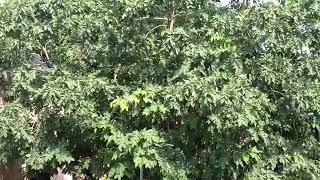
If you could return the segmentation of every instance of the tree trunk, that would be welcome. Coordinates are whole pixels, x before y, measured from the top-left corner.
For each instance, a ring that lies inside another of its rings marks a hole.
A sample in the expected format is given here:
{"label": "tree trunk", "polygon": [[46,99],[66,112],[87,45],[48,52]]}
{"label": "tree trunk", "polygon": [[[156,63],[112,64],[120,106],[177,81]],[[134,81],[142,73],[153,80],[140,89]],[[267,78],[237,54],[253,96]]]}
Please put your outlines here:
{"label": "tree trunk", "polygon": [[19,162],[15,161],[10,161],[4,165],[0,166],[0,180],[23,180],[23,174],[24,174],[22,170],[21,165]]}

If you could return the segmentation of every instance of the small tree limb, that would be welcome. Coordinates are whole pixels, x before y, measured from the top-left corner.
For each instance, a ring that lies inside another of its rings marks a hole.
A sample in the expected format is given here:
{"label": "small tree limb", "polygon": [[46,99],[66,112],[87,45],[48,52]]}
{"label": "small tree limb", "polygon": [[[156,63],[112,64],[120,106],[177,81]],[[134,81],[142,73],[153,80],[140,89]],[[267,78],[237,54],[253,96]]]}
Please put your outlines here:
{"label": "small tree limb", "polygon": [[159,25],[153,28],[148,32],[147,33],[145,36],[146,39],[148,35],[156,29],[160,27],[164,27],[167,25],[162,24],[160,25]]}
{"label": "small tree limb", "polygon": [[172,3],[172,10],[170,20],[170,30],[172,30],[174,26],[175,20],[176,7],[176,3],[175,0],[173,0]]}

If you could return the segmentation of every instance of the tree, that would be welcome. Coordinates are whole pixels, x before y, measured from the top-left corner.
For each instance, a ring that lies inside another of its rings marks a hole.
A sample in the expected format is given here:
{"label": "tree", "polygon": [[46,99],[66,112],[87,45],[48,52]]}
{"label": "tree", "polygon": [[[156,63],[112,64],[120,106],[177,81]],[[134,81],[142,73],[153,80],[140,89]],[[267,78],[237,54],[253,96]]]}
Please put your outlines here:
{"label": "tree", "polygon": [[[115,0],[106,2],[97,0],[25,0],[19,1],[13,0],[4,4],[0,9],[0,70],[7,76],[2,76],[0,90],[6,93],[6,102],[0,109],[0,162],[4,163],[13,158],[26,164],[29,173],[43,170],[51,172],[60,167],[75,175],[83,175],[88,178],[133,179],[143,175],[145,179],[316,179],[320,177],[319,161],[319,115],[320,103],[319,94],[319,11],[319,1],[286,2],[282,5],[264,4],[247,7],[243,6],[217,7],[214,0],[145,0]],[[32,63],[32,53],[54,65],[49,67],[46,63]]]}

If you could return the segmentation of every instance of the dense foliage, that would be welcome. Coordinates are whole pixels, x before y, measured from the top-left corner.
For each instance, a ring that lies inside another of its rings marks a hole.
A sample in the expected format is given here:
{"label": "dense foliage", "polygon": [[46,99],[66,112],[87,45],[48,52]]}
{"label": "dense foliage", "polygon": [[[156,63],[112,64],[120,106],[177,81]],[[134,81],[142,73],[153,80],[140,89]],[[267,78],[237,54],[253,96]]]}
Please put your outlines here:
{"label": "dense foliage", "polygon": [[[54,171],[56,167],[63,167],[72,174],[95,179],[102,177],[109,179],[134,179],[142,175],[148,179],[320,179],[320,120],[320,70],[320,0],[286,2],[279,6],[268,4],[250,6],[236,5],[218,8],[214,0],[117,0],[110,1],[92,0],[12,0],[0,6],[0,91],[6,93],[6,102],[0,108],[0,163],[15,159],[25,164],[29,173],[37,171]],[[40,53],[45,48],[52,66],[34,64],[31,53]]]}

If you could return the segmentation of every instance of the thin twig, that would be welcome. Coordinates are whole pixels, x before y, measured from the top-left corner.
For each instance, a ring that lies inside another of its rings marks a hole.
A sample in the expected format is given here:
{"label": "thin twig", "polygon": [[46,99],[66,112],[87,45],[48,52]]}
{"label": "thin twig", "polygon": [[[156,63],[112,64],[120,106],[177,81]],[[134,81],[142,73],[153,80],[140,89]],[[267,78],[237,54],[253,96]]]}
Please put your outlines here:
{"label": "thin twig", "polygon": [[176,14],[169,19],[172,19],[180,15],[181,15],[181,13],[177,13],[179,14]]}
{"label": "thin twig", "polygon": [[77,88],[80,89],[80,80],[77,80]]}
{"label": "thin twig", "polygon": [[153,20],[167,20],[167,18],[161,17],[143,17],[135,20],[139,21],[148,19]]}
{"label": "thin twig", "polygon": [[286,95],[281,92],[275,90],[271,88],[272,92],[274,92],[283,96],[284,96]]}
{"label": "thin twig", "polygon": [[159,25],[151,29],[145,36],[146,39],[148,35],[156,29],[160,27],[165,27],[167,25],[162,24],[160,25]]}
{"label": "thin twig", "polygon": [[47,47],[48,41],[43,48],[42,46],[42,49],[46,56],[47,60],[48,62],[49,60],[49,56],[46,49]]}
{"label": "thin twig", "polygon": [[117,76],[119,71],[121,68],[121,64],[120,62],[117,66],[116,68],[115,66],[114,73],[114,79],[113,77],[114,82],[118,82],[115,80],[117,80]]}
{"label": "thin twig", "polygon": [[169,21],[178,16],[182,14],[180,12],[179,14],[175,14],[172,16],[168,18],[166,17],[143,17],[135,20],[137,20],[138,21],[150,19],[151,20],[162,20]]}

